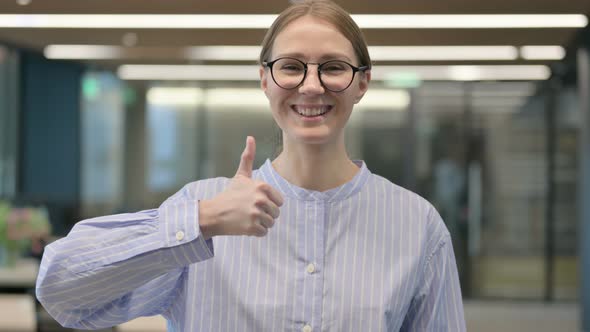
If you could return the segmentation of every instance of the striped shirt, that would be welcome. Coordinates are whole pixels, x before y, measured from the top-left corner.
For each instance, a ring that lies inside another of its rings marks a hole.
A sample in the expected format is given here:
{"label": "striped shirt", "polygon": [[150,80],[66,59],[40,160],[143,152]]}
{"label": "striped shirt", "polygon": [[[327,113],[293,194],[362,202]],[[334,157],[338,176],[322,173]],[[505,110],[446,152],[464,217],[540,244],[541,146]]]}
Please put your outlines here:
{"label": "striped shirt", "polygon": [[198,226],[198,200],[211,198],[225,189],[231,179],[215,178],[190,183],[156,209],[89,219],[77,223],[68,236],[49,245],[44,254],[37,283],[37,297],[49,313],[64,326],[89,329],[110,327],[140,316],[164,315],[171,331],[465,331],[465,323],[457,270],[449,233],[436,210],[424,199],[370,172],[363,162],[355,161],[360,169],[352,180],[336,188],[321,192],[306,189],[293,185],[279,175],[268,159],[261,168],[253,172],[253,178],[267,182],[283,194],[284,202],[278,219],[265,237],[219,236],[204,241]]}

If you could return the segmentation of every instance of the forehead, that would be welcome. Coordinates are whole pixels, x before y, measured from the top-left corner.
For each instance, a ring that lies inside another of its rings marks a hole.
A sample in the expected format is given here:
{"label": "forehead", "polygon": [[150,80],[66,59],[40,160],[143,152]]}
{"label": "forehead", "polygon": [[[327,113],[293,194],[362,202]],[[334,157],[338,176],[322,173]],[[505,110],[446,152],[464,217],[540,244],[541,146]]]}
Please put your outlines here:
{"label": "forehead", "polygon": [[290,22],[277,36],[273,44],[272,53],[274,57],[297,54],[302,56],[306,61],[324,58],[328,55],[341,57],[352,61],[355,57],[353,47],[350,41],[332,24],[324,20],[308,15]]}

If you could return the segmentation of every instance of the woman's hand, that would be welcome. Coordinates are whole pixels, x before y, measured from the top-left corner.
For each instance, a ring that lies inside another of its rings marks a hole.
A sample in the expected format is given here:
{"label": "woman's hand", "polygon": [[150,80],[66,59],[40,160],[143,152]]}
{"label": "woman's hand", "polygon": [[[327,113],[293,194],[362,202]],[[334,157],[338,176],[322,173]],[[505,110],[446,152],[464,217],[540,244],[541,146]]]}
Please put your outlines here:
{"label": "woman's hand", "polygon": [[203,236],[207,239],[217,235],[248,235],[261,237],[266,235],[269,228],[273,227],[274,223],[280,212],[279,208],[283,203],[283,196],[266,182],[251,179],[256,147],[254,137],[247,137],[245,149],[241,156],[241,160],[237,172],[226,190],[209,200],[203,200],[199,202],[199,223]]}

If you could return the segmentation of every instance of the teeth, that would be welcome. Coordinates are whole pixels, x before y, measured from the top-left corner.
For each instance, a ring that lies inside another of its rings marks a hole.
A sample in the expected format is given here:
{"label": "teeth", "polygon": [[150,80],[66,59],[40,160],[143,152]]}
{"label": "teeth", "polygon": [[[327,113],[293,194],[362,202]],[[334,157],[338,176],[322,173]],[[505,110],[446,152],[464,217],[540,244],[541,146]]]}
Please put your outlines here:
{"label": "teeth", "polygon": [[306,108],[304,109],[300,108],[296,108],[296,110],[300,115],[305,116],[316,116],[325,114],[327,111],[327,109],[325,108]]}

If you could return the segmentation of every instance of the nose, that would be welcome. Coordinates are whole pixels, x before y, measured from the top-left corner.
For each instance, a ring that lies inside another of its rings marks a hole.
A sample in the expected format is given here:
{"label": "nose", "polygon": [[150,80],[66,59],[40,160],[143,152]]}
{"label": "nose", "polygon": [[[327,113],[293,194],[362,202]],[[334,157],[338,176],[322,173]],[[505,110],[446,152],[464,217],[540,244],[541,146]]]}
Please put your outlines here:
{"label": "nose", "polygon": [[320,94],[324,93],[324,89],[319,78],[319,73],[316,66],[313,68],[309,68],[307,72],[306,76],[304,80],[299,88],[299,92],[303,94]]}

